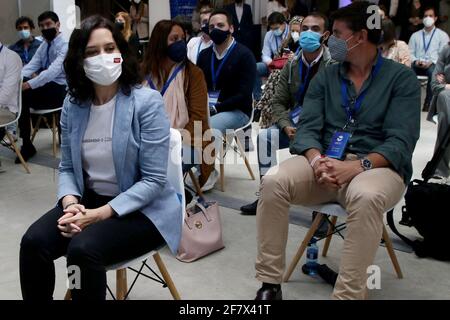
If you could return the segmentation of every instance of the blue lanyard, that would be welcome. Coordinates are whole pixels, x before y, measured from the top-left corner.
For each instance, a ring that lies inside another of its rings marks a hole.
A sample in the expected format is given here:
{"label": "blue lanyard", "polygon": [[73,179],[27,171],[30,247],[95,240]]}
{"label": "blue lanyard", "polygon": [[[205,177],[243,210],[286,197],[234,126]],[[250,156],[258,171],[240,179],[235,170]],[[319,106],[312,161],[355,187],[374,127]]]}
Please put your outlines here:
{"label": "blue lanyard", "polygon": [[426,54],[431,44],[433,38],[436,31],[436,28],[435,28],[432,34],[428,43],[428,45],[426,45],[425,36],[425,31],[423,31],[422,35],[423,37],[424,50]]}
{"label": "blue lanyard", "polygon": [[48,69],[50,65],[50,60],[49,53],[51,45],[51,43],[48,43],[47,52],[46,58],[47,58],[46,62],[45,69]]}
{"label": "blue lanyard", "polygon": [[26,63],[30,62],[29,61],[29,52],[27,48],[24,48],[24,58]]}
{"label": "blue lanyard", "polygon": [[[363,90],[354,101],[354,106],[352,109],[348,95],[347,84],[345,79],[341,79],[341,85],[342,105],[346,112],[348,121],[354,120],[354,115],[361,109],[363,100],[367,94],[368,90],[370,86]],[[374,69],[372,70],[371,77],[372,77],[371,82],[379,72],[383,63],[383,59],[379,51],[377,59],[377,62]]]}
{"label": "blue lanyard", "polygon": [[215,69],[215,54],[216,53],[212,52],[211,57],[211,74],[212,78],[213,90],[216,91],[216,87],[218,78],[220,74],[225,63],[229,57],[236,45],[236,42],[234,42],[230,49],[228,51],[225,56],[221,61],[221,62],[216,72]]}
{"label": "blue lanyard", "polygon": [[307,70],[304,81],[302,80],[303,70],[303,61],[300,57],[299,72],[299,77],[301,84],[297,93],[297,100],[299,104],[300,102],[300,101],[305,92],[305,91],[310,79],[309,79],[311,68],[312,70],[312,66],[307,66]]}
{"label": "blue lanyard", "polygon": [[[279,39],[278,39],[279,37],[275,35],[274,34],[276,45],[275,53],[277,53],[280,48]],[[287,25],[285,29],[285,30],[281,36],[280,37],[282,41],[286,36],[286,33],[289,31]]]}
{"label": "blue lanyard", "polygon": [[197,53],[197,62],[199,57],[199,56],[201,52],[202,40],[201,38],[200,41],[200,42],[198,46]]}
{"label": "blue lanyard", "polygon": [[0,48],[0,54],[2,51],[4,46],[2,45]]}
{"label": "blue lanyard", "polygon": [[[164,85],[160,92],[162,97],[164,95],[171,83],[176,77],[180,71],[184,68],[184,64],[182,64],[178,66]],[[150,77],[151,76],[147,76],[146,78],[147,82],[152,89],[157,90],[157,89]]]}

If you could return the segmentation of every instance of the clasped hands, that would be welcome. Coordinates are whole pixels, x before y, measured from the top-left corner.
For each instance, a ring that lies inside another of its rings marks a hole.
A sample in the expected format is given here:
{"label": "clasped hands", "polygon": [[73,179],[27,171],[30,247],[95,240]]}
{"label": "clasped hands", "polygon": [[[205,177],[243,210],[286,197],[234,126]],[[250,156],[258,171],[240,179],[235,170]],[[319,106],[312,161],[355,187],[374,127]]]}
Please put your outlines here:
{"label": "clasped hands", "polygon": [[58,228],[63,236],[67,238],[71,238],[83,231],[86,227],[97,222],[110,218],[113,214],[112,208],[108,205],[95,209],[86,209],[84,205],[80,204],[72,204],[64,210],[64,214],[58,221]]}
{"label": "clasped hands", "polygon": [[357,175],[364,171],[361,165],[359,160],[348,160],[342,161],[326,157],[320,159],[315,163],[313,168],[315,177],[317,182],[322,185],[329,188],[334,189],[339,189],[344,185],[348,183]]}

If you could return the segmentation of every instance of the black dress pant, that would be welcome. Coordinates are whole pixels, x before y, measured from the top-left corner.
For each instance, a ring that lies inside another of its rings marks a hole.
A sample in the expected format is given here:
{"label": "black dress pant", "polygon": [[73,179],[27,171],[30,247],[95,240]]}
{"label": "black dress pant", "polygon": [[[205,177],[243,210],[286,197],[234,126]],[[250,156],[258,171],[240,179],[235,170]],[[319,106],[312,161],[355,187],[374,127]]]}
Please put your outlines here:
{"label": "black dress pant", "polygon": [[19,119],[20,137],[22,138],[25,145],[31,142],[30,139],[31,134],[30,121],[30,108],[37,109],[54,109],[62,107],[66,94],[66,85],[60,85],[54,82],[50,82],[43,86],[35,89],[30,89],[22,92],[22,111]]}
{"label": "black dress pant", "polygon": [[[64,214],[61,208],[56,207],[45,214],[32,225],[25,234],[22,239],[20,251],[20,277],[23,300],[52,300],[55,283],[55,273],[54,260],[66,255],[68,271],[70,266],[76,266],[80,272],[80,289],[72,289],[72,300],[106,300],[106,266],[135,258],[161,246],[165,243],[164,239],[151,221],[142,212],[135,212],[122,217],[115,216],[109,219],[92,224],[71,239],[63,237],[57,227],[57,220]],[[89,190],[81,201],[87,209],[97,208],[106,204],[112,198],[97,195]]]}

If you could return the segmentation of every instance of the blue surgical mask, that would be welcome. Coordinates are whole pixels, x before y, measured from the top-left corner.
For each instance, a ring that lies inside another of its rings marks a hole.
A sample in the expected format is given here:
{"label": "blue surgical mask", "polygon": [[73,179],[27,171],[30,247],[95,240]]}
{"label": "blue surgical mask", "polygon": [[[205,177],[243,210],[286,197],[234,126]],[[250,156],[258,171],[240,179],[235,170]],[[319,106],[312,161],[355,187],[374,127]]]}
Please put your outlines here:
{"label": "blue surgical mask", "polygon": [[302,49],[306,52],[313,52],[319,49],[321,45],[321,39],[322,35],[319,33],[309,30],[305,31],[303,31],[300,35],[300,45]]}
{"label": "blue surgical mask", "polygon": [[18,35],[21,40],[26,40],[30,38],[31,34],[30,30],[20,30],[22,31],[18,31]]}
{"label": "blue surgical mask", "polygon": [[283,30],[281,28],[281,27],[273,31],[273,34],[278,37],[282,36],[283,32]]}
{"label": "blue surgical mask", "polygon": [[173,61],[177,63],[179,63],[185,60],[187,56],[187,48],[186,41],[184,40],[180,40],[176,42],[175,42],[168,46],[167,50],[167,54],[169,58]]}

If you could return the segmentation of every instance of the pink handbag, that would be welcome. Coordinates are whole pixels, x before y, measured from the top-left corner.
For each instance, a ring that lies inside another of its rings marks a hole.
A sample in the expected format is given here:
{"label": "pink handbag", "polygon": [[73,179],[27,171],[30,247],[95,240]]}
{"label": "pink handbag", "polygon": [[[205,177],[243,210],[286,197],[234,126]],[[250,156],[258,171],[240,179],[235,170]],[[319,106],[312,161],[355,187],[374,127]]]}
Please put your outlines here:
{"label": "pink handbag", "polygon": [[198,202],[195,206],[187,210],[183,226],[181,239],[178,250],[177,259],[184,262],[192,262],[211,253],[224,248],[222,237],[222,231],[219,208],[217,202],[207,202],[203,200]]}

